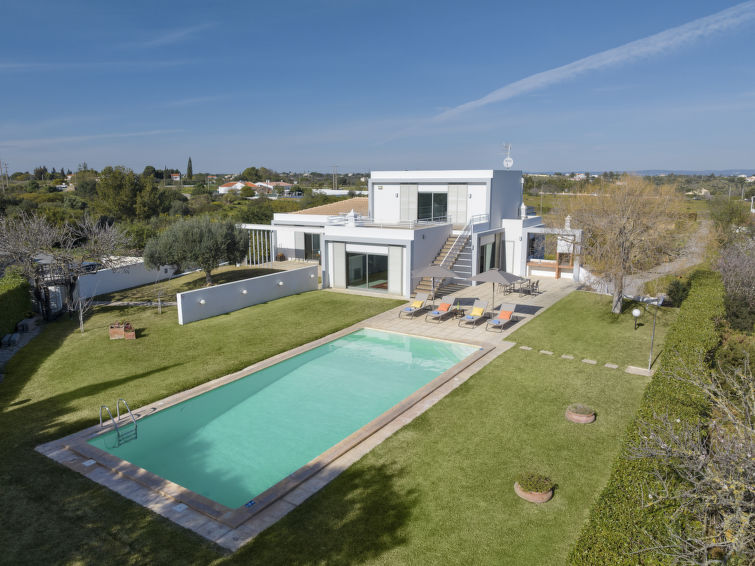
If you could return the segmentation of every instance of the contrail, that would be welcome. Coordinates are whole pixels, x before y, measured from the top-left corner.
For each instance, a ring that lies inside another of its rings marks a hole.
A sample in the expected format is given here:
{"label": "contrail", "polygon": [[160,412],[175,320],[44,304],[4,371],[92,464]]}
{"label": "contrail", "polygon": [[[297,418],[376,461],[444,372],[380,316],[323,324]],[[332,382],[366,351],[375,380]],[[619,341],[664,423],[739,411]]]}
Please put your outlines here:
{"label": "contrail", "polygon": [[669,51],[703,38],[726,31],[741,25],[755,18],[755,0],[750,0],[725,10],[632,42],[586,57],[565,65],[531,75],[525,78],[508,84],[478,99],[470,101],[445,111],[432,118],[432,122],[442,121],[467,111],[482,107],[492,103],[504,101],[525,93],[540,89],[550,85],[568,80],[586,72],[613,66]]}

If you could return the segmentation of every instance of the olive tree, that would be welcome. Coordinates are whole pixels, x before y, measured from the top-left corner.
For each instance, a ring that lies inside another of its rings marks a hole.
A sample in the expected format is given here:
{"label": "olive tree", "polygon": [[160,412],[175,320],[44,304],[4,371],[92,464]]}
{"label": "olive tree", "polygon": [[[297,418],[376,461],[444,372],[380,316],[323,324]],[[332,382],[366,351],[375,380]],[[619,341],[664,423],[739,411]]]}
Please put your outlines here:
{"label": "olive tree", "polygon": [[214,222],[207,216],[178,221],[156,237],[148,241],[144,251],[145,264],[149,267],[156,268],[162,265],[171,265],[179,269],[196,266],[204,271],[207,285],[212,283],[211,272],[223,262],[238,263],[244,259],[248,245],[248,236],[245,230],[238,228],[230,221]]}

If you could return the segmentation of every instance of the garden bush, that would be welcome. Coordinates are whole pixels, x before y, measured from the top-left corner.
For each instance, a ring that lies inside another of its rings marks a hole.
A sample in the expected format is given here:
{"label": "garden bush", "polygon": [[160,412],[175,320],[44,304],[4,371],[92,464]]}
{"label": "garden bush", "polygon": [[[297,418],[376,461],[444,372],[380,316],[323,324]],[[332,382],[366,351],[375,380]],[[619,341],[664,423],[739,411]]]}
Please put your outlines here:
{"label": "garden bush", "polygon": [[[667,563],[667,559],[662,553],[647,549],[654,546],[654,540],[662,539],[673,520],[670,508],[642,506],[643,494],[648,493],[647,486],[653,486],[652,471],[657,464],[651,461],[629,458],[628,449],[638,439],[640,422],[654,422],[664,413],[681,422],[696,423],[707,418],[708,404],[697,390],[674,379],[671,374],[676,370],[710,363],[720,340],[718,322],[724,317],[723,288],[719,275],[709,271],[698,271],[690,276],[690,292],[682,305],[677,319],[668,333],[657,371],[646,390],[636,418],[627,430],[619,457],[614,463],[609,481],[593,507],[590,516],[569,556],[569,564],[611,564],[626,565]],[[684,489],[678,483],[675,488]]]}
{"label": "garden bush", "polygon": [[22,320],[31,309],[31,299],[29,289],[29,284],[25,277],[18,271],[9,268],[0,280],[0,336],[3,336],[14,331],[17,323]]}

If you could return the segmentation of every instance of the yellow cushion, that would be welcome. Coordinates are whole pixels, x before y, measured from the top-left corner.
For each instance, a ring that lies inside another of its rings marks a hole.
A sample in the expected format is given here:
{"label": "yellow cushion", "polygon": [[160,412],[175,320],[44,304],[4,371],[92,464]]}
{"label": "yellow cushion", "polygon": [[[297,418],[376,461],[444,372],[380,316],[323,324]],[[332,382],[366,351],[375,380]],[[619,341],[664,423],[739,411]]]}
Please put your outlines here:
{"label": "yellow cushion", "polygon": [[476,307],[474,308],[473,308],[470,314],[473,316],[477,317],[482,316],[483,312],[484,309],[481,307]]}
{"label": "yellow cushion", "polygon": [[411,305],[412,308],[418,309],[422,307],[424,301],[414,301]]}

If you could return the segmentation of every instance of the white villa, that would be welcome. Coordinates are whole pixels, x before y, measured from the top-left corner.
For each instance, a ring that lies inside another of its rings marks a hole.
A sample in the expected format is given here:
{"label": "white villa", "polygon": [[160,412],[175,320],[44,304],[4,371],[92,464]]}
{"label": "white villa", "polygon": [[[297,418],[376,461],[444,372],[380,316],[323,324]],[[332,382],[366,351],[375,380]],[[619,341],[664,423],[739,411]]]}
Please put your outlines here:
{"label": "white villa", "polygon": [[[418,290],[430,290],[431,285],[470,284],[469,277],[491,269],[501,269],[525,277],[538,278],[566,276],[578,281],[579,269],[572,242],[579,242],[581,232],[577,230],[555,230],[545,227],[540,217],[529,215],[523,203],[523,183],[521,170],[448,170],[444,171],[373,171],[369,180],[368,195],[292,213],[276,213],[271,225],[242,224],[250,233],[249,264],[259,264],[279,258],[320,262],[323,287],[362,289],[410,297]],[[419,277],[418,272],[432,264],[441,264],[458,274],[458,279],[441,281]],[[554,234],[551,258],[546,260],[545,234]]]}

